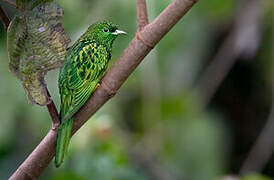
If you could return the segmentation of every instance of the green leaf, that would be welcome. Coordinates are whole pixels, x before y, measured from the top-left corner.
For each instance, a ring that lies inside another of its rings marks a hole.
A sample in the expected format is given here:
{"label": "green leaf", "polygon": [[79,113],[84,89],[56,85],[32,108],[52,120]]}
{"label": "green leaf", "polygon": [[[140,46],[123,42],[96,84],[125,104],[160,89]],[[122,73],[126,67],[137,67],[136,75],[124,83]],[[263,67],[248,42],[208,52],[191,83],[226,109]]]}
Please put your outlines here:
{"label": "green leaf", "polygon": [[53,3],[44,3],[36,7],[31,10],[27,10],[20,14],[13,19],[8,29],[8,33],[7,44],[10,63],[9,62],[10,69],[22,82],[30,101],[39,105],[46,105],[50,100],[46,91],[46,85],[44,79],[45,74],[50,70],[61,67],[63,63],[70,39],[65,33],[61,22],[61,18],[63,15],[63,9],[58,4],[51,2]]}
{"label": "green leaf", "polygon": [[24,17],[16,16],[15,16],[13,20],[11,22],[9,26],[8,33],[7,43],[10,59],[10,61],[9,66],[11,71],[17,76],[19,76],[18,72],[19,70],[20,58],[20,54],[21,56],[23,49],[24,51],[24,46],[25,40],[27,37],[26,19]]}
{"label": "green leaf", "polygon": [[246,175],[239,179],[242,180],[272,180],[272,179],[266,176],[258,174],[250,174]]}
{"label": "green leaf", "polygon": [[52,0],[16,0],[16,4],[17,8],[24,10],[24,9],[28,9],[30,10],[39,5],[45,3],[54,1]]}

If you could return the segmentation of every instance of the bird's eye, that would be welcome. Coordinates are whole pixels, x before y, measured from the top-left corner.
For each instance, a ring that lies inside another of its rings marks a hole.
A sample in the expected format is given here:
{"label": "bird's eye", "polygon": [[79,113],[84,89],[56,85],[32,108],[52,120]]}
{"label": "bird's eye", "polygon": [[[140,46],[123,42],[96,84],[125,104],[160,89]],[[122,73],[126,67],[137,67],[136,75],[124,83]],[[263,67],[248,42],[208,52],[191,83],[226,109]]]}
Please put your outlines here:
{"label": "bird's eye", "polygon": [[102,31],[107,32],[110,30],[108,28],[103,28],[105,29]]}

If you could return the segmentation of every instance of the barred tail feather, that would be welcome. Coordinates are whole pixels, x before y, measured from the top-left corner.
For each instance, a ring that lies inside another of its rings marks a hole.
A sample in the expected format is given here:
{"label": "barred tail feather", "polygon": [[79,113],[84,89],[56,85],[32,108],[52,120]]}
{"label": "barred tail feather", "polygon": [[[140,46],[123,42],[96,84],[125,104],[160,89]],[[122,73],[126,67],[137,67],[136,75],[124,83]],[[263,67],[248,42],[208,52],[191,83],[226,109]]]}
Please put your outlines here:
{"label": "barred tail feather", "polygon": [[55,159],[55,166],[58,167],[61,165],[64,159],[65,154],[67,153],[70,140],[72,126],[73,124],[73,119],[71,118],[65,122],[60,124],[59,129],[58,127],[57,138],[56,150]]}

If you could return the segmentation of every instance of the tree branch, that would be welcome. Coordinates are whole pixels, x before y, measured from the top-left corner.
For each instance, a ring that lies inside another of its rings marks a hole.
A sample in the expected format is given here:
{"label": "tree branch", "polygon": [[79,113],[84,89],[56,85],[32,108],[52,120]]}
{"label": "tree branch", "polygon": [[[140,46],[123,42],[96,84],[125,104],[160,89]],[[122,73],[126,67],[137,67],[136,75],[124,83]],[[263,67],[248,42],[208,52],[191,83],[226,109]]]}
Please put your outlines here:
{"label": "tree branch", "polygon": [[138,25],[138,30],[136,31],[139,31],[143,29],[148,23],[149,22],[148,19],[148,15],[146,3],[146,0],[136,0],[137,17]]}
{"label": "tree branch", "polygon": [[3,10],[1,6],[0,7],[0,18],[2,22],[3,26],[4,24],[5,29],[7,29],[10,23],[10,21],[4,10]]}
{"label": "tree branch", "polygon": [[58,127],[60,123],[60,120],[57,109],[52,99],[51,98],[51,96],[47,88],[46,88],[48,96],[51,100],[52,101],[48,104],[47,103],[47,108],[52,120],[52,130],[57,130]]}
{"label": "tree branch", "polygon": [[[120,57],[109,70],[103,79],[101,84],[98,88],[80,110],[76,114],[74,117],[74,125],[72,130],[73,134],[107,101],[114,96],[116,92],[144,58],[161,39],[184,15],[198,0],[174,0],[152,23],[145,26],[133,39]],[[42,141],[20,166],[10,178],[12,180],[16,180],[18,179],[23,180],[29,178],[36,179],[42,172],[44,168],[46,168],[49,163],[54,156],[56,140],[56,131],[51,130]]]}
{"label": "tree branch", "polygon": [[2,0],[2,1],[7,3],[11,5],[16,7],[16,2],[15,2],[8,0]]}

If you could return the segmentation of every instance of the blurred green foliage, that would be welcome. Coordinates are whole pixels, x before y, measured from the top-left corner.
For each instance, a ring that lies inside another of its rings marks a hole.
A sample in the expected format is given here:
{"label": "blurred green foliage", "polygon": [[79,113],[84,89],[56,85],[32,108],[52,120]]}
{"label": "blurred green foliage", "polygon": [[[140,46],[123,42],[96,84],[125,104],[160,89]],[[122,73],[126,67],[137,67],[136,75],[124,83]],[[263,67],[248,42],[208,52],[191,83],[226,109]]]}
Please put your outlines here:
{"label": "blurred green foliage", "polygon": [[271,180],[271,178],[268,178],[268,177],[257,174],[250,174],[246,175],[239,180]]}
{"label": "blurred green foliage", "polygon": [[[252,60],[240,60],[236,67],[240,72],[232,71],[207,109],[201,112],[202,105],[200,97],[193,91],[193,87],[207,65],[213,58],[226,35],[231,29],[238,7],[244,1],[228,0],[210,0],[198,2],[183,19],[163,39],[124,84],[116,96],[100,109],[76,134],[72,139],[69,154],[63,166],[57,169],[51,163],[44,172],[40,179],[45,180],[84,180],[88,179],[117,180],[179,179],[196,180],[211,180],[225,175],[238,173],[239,168],[267,116],[269,104],[273,64],[271,42],[272,25],[266,22],[261,24],[263,28],[263,35],[258,53]],[[6,45],[6,33],[1,25],[0,32],[0,134],[0,179],[7,179],[40,141],[50,128],[51,122],[46,108],[30,105],[19,81],[9,72]],[[127,31],[129,36],[117,39],[114,44],[112,64],[134,36],[136,28],[135,1],[121,0],[111,1],[89,0],[57,0],[64,9],[65,14],[62,20],[65,30],[70,36],[73,42],[84,32],[89,25],[99,20],[108,19],[120,25],[120,29]],[[60,105],[57,84],[58,70],[48,72],[46,80],[53,98],[58,107]],[[172,0],[149,0],[148,5],[150,20],[157,16]],[[249,117],[244,116],[246,109],[257,110],[255,105],[262,107],[265,118],[251,121]],[[251,81],[257,90],[248,97],[238,95],[238,91],[245,91],[245,85],[239,90],[237,84],[231,83],[236,81],[243,85]],[[270,162],[265,172],[269,176],[273,177],[274,162]],[[14,16],[14,9],[1,2],[10,17]],[[242,82],[236,75],[243,78],[248,71],[255,79],[244,78]],[[248,103],[251,98],[260,99],[260,103]],[[267,14],[264,19],[270,19],[271,14]],[[267,170],[272,167],[272,172]],[[231,101],[236,103],[229,105]],[[244,134],[247,130],[250,134]]]}
{"label": "blurred green foliage", "polygon": [[52,2],[54,0],[16,0],[16,4],[17,8],[22,9],[20,10],[31,9],[41,4],[42,3],[48,2]]}

